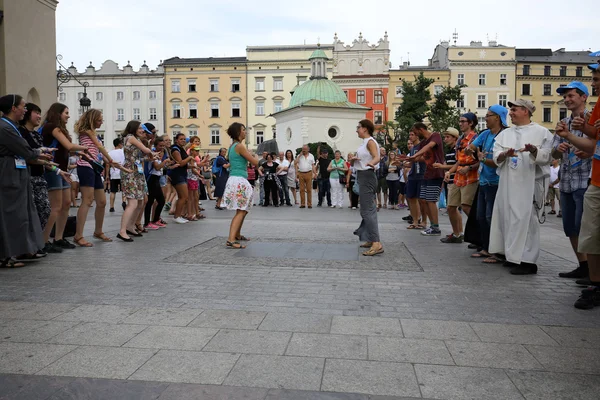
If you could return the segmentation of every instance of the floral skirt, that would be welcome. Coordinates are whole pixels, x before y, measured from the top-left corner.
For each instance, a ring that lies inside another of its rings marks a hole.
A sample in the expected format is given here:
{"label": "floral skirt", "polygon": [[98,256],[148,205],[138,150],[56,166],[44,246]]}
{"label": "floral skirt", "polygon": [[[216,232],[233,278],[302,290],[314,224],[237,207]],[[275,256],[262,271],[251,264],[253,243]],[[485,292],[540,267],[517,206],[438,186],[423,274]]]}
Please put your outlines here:
{"label": "floral skirt", "polygon": [[229,210],[238,210],[249,211],[252,205],[253,193],[253,188],[246,178],[235,176],[230,176],[227,181],[223,196],[223,200],[225,203],[225,207]]}

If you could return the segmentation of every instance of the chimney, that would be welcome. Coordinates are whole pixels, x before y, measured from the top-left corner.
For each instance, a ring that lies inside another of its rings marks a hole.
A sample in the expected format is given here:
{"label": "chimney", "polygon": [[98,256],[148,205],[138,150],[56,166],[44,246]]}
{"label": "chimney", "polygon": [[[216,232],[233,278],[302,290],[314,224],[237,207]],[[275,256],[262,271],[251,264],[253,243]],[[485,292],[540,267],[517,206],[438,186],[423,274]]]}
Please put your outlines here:
{"label": "chimney", "polygon": [[491,40],[488,42],[488,46],[491,47],[497,47],[498,45],[496,40]]}

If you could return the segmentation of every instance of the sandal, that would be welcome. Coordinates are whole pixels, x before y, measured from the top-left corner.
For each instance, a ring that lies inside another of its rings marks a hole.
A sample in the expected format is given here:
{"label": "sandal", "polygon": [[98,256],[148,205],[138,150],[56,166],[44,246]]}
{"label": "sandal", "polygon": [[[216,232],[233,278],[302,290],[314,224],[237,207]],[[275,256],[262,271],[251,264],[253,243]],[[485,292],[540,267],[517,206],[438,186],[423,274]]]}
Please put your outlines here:
{"label": "sandal", "polygon": [[236,237],[236,240],[241,241],[249,241],[251,240],[243,235],[238,236],[240,237]]}
{"label": "sandal", "polygon": [[207,217],[201,213],[200,213],[195,216],[198,219],[196,220],[204,219]]}
{"label": "sandal", "polygon": [[491,256],[488,254],[483,254],[483,252],[476,252],[470,255],[471,258],[481,258],[485,257],[486,258]]}
{"label": "sandal", "polygon": [[372,242],[365,242],[365,243],[359,246],[359,247],[364,248],[371,248],[372,246]]}
{"label": "sandal", "polygon": [[501,261],[494,257],[488,257],[482,261],[482,263],[489,264],[499,264]]}
{"label": "sandal", "polygon": [[197,216],[194,216],[190,217],[185,217],[188,221],[193,222],[197,221],[199,220],[195,217]]}
{"label": "sandal", "polygon": [[234,242],[227,241],[226,244],[227,247],[231,249],[245,249],[246,247],[245,245],[241,245],[238,241],[234,241]]}
{"label": "sandal", "polygon": [[101,240],[104,242],[112,242],[113,240],[105,235],[103,232],[99,234],[95,233],[94,232],[93,237]]}
{"label": "sandal", "polygon": [[373,256],[375,255],[384,253],[384,251],[383,247],[380,247],[380,248],[376,250],[372,248],[367,251],[362,253],[365,256]]}
{"label": "sandal", "polygon": [[137,231],[140,233],[148,233],[148,229],[147,231],[143,226],[144,225],[138,224],[135,225]]}
{"label": "sandal", "polygon": [[73,238],[73,242],[79,246],[82,247],[93,247],[93,244],[88,242],[83,238],[85,237],[80,237],[79,239],[75,238]]}
{"label": "sandal", "polygon": [[0,262],[0,268],[18,268],[25,267],[26,264],[22,262],[18,262],[12,259],[11,257]]}

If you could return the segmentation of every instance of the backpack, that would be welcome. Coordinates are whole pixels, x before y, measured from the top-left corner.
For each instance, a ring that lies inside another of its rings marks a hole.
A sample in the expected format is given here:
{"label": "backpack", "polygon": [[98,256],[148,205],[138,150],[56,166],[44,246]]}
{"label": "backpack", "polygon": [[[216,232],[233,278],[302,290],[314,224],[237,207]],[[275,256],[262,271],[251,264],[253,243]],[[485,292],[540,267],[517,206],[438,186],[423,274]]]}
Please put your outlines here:
{"label": "backpack", "polygon": [[218,156],[213,160],[212,169],[212,173],[220,176],[222,172],[222,166],[217,166],[217,160],[218,160],[220,156]]}

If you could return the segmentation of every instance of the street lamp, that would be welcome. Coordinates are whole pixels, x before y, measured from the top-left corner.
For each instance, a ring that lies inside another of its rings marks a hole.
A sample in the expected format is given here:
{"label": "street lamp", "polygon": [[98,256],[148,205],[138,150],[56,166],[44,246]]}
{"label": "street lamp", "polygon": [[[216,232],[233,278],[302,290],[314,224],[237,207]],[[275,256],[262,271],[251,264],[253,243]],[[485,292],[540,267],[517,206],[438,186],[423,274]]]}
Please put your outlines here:
{"label": "street lamp", "polygon": [[276,139],[276,126],[272,126],[273,139]]}
{"label": "street lamp", "polygon": [[83,114],[90,109],[91,105],[91,100],[87,96],[87,87],[89,87],[89,82],[82,82],[65,67],[61,62],[63,56],[59,54],[56,57],[59,67],[57,74],[57,78],[58,84],[57,89],[57,93],[63,91],[62,85],[72,80],[74,80],[82,86],[84,90],[83,95],[79,101],[80,106]]}

